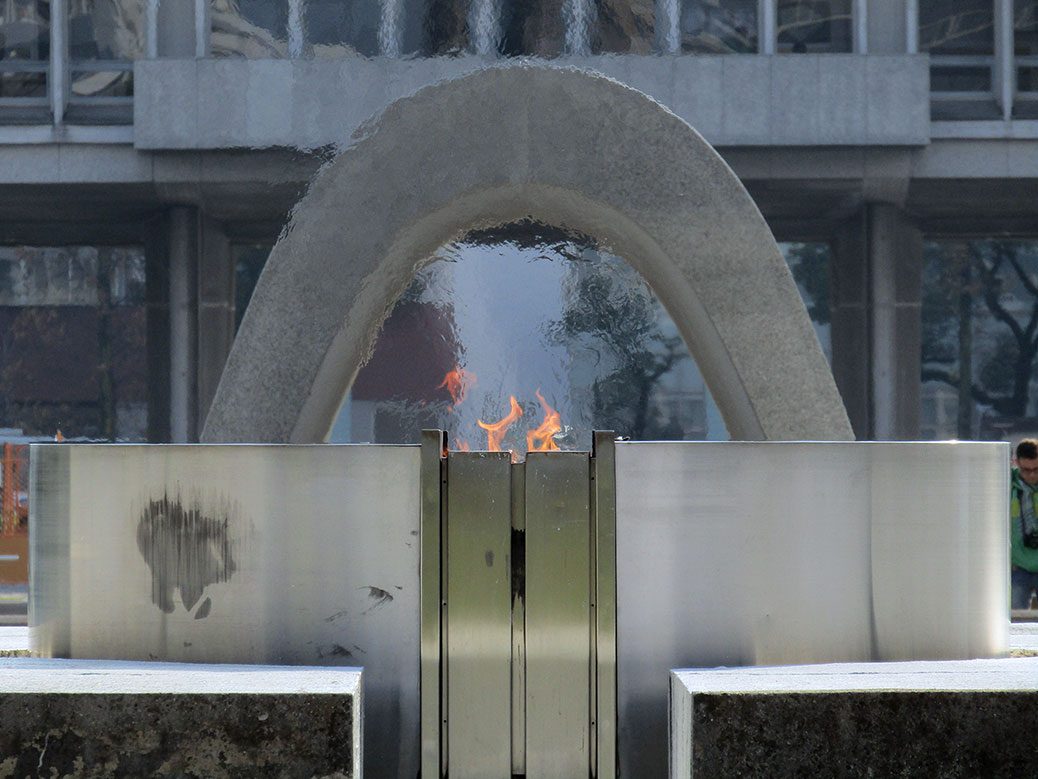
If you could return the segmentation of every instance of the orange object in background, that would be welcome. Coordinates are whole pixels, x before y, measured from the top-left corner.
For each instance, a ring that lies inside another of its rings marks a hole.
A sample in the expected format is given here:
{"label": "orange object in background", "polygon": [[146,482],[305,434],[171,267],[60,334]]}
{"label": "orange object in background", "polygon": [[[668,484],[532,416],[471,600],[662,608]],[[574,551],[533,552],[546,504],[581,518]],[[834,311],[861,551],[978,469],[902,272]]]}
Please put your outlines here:
{"label": "orange object in background", "polygon": [[0,536],[27,534],[28,524],[28,445],[4,442],[2,452],[2,465],[0,487],[0,520],[2,524]]}
{"label": "orange object in background", "polygon": [[2,466],[0,470],[0,520],[2,524],[0,531],[0,585],[25,585],[28,581],[28,445],[5,442],[2,449]]}

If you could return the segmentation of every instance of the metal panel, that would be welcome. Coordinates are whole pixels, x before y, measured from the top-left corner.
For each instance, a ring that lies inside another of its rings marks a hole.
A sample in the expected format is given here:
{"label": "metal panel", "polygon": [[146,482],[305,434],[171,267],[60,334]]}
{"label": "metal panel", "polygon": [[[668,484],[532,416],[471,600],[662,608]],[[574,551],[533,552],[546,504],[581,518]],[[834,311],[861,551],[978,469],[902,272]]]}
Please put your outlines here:
{"label": "metal panel", "polygon": [[428,430],[422,432],[421,457],[421,683],[421,753],[422,775],[432,777],[440,776],[441,760],[441,663],[442,651],[441,606],[442,509],[446,438],[444,431]]}
{"label": "metal panel", "polygon": [[[67,611],[54,598],[35,603],[29,636],[34,653],[77,657],[168,661],[365,666],[365,776],[415,776],[419,769],[419,448],[390,446],[182,446],[78,445],[67,447],[68,473],[38,468],[34,496],[32,592],[47,593],[68,570]],[[52,462],[51,446],[34,446],[33,457]],[[42,542],[68,532],[68,548]]]}
{"label": "metal panel", "polygon": [[595,634],[593,664],[595,671],[594,742],[596,747],[594,776],[598,779],[611,779],[616,776],[616,518],[615,491],[615,452],[614,433],[595,433],[592,466],[593,527],[595,582],[594,596]]}
{"label": "metal panel", "polygon": [[526,744],[527,777],[587,776],[591,763],[590,729],[591,643],[590,608],[591,564],[588,454],[580,452],[529,453],[526,463]]}
{"label": "metal panel", "polygon": [[509,453],[451,452],[447,457],[446,606],[447,765],[450,778],[511,776],[511,679],[511,478]]}
{"label": "metal panel", "polygon": [[672,668],[852,661],[887,658],[977,657],[1003,654],[1008,646],[1007,484],[1008,449],[1005,444],[841,443],[620,443],[616,444],[618,690],[620,773],[626,776],[664,776],[666,771],[667,671]]}

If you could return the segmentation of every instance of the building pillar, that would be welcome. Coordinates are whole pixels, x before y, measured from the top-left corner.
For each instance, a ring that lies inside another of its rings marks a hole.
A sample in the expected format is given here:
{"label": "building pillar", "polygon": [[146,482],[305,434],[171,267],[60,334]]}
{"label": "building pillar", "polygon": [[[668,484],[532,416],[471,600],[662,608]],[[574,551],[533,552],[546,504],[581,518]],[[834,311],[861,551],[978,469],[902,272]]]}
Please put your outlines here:
{"label": "building pillar", "polygon": [[202,222],[202,247],[199,260],[198,293],[197,358],[197,430],[201,432],[235,335],[235,273],[230,244],[222,225],[206,217]]}
{"label": "building pillar", "polygon": [[170,330],[169,338],[170,374],[170,439],[174,444],[198,441],[198,407],[197,402],[198,380],[197,363],[198,341],[198,278],[200,238],[200,219],[198,209],[190,206],[177,206],[169,209],[169,308]]}
{"label": "building pillar", "polygon": [[843,226],[837,237],[833,279],[833,372],[857,438],[869,440],[905,440],[919,437],[920,404],[921,277],[922,235],[900,208],[881,202],[867,205]]}
{"label": "building pillar", "polygon": [[164,214],[148,222],[144,227],[144,238],[146,269],[146,327],[148,392],[148,422],[147,441],[154,443],[163,443],[171,441],[170,416],[170,294],[169,271],[169,216]]}

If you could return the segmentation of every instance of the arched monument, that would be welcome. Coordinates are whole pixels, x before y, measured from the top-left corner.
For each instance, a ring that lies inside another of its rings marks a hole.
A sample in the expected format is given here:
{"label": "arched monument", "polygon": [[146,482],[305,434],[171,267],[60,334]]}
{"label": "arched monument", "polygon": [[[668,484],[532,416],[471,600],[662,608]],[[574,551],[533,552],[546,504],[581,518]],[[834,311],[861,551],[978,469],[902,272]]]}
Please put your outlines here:
{"label": "arched monument", "polygon": [[625,259],[647,280],[674,320],[722,414],[732,440],[853,440],[851,427],[805,309],[770,230],[739,180],[712,148],[690,125],[644,94],[602,76],[580,70],[523,63],[485,69],[437,84],[394,102],[318,173],[270,256],[231,353],[202,434],[203,442],[314,442],[324,440],[350,383],[367,355],[380,324],[418,266],[440,246],[474,228],[529,218],[586,233]]}

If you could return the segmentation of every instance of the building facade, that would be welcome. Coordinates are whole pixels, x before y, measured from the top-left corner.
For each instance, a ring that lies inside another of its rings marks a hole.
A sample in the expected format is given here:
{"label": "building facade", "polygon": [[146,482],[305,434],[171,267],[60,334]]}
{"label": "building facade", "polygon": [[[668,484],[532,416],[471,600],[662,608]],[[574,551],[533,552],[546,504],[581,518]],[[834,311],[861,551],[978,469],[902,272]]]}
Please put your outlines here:
{"label": "building facade", "polygon": [[648,94],[693,125],[728,161],[793,259],[814,258],[797,275],[813,317],[828,333],[833,373],[859,439],[1003,438],[1038,429],[1038,380],[1031,379],[1038,345],[1038,8],[1037,0],[542,0],[534,2],[431,0],[0,0],[0,427],[46,436],[62,425],[83,437],[159,441],[196,441],[258,269],[316,170],[392,100],[446,78],[526,56],[597,71]]}

